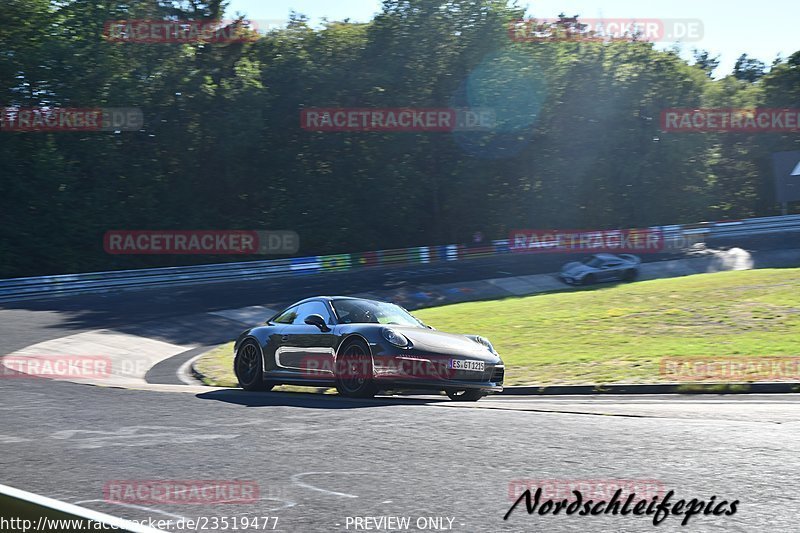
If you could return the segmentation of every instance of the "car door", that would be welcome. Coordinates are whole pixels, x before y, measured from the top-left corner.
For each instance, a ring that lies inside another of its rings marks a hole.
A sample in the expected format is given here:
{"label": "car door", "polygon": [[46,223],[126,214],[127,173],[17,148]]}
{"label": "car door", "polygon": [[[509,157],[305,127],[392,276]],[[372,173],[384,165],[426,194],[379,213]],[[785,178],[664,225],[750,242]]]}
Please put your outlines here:
{"label": "car door", "polygon": [[289,325],[293,324],[299,310],[299,306],[292,306],[268,321],[266,325],[271,326],[271,332],[264,346],[264,366],[265,370],[270,371],[280,370],[281,368],[278,362],[278,352],[282,346],[282,333]]}
{"label": "car door", "polygon": [[605,261],[601,268],[601,279],[604,281],[619,279],[621,276],[621,271],[622,261],[618,259],[610,259]]}
{"label": "car door", "polygon": [[[326,302],[315,300],[300,305],[292,322],[281,330],[281,344],[276,353],[276,362],[280,369],[301,373],[305,377],[316,377],[320,375],[326,377],[333,377],[333,364],[336,342],[336,336],[333,331],[333,320]],[[326,332],[321,331],[317,326],[305,324],[305,319],[312,314],[321,315],[330,329]]]}

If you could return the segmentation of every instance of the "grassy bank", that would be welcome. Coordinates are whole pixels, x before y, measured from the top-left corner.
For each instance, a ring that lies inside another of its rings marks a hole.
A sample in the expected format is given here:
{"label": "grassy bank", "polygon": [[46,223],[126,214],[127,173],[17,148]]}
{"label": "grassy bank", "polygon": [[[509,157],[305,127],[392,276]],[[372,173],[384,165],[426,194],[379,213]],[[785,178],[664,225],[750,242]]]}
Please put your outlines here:
{"label": "grassy bank", "polygon": [[422,310],[416,313],[422,320],[446,331],[475,332],[488,337],[506,360],[509,384],[538,383],[546,384],[631,382],[660,382],[659,361],[664,356],[706,356],[721,357],[800,356],[800,269],[773,269],[715,273],[596,288],[589,290],[447,306]]}

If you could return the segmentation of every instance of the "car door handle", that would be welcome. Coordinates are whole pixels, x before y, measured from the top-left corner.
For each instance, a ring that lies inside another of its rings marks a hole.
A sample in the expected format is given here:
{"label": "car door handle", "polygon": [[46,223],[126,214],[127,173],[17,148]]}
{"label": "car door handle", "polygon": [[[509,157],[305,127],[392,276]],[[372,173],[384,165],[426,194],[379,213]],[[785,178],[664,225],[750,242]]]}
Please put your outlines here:
{"label": "car door handle", "polygon": [[289,336],[287,335],[282,335],[281,340],[283,342],[287,342],[289,340]]}

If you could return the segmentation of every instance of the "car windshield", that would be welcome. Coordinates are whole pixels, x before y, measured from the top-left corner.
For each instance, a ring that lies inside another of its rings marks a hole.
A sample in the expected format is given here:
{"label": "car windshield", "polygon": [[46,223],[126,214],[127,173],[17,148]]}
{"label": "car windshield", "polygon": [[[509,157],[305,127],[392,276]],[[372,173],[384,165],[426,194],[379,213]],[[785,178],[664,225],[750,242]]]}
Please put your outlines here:
{"label": "car windshield", "polygon": [[356,323],[370,323],[389,324],[416,327],[426,327],[422,323],[402,308],[394,304],[367,300],[358,300],[342,299],[331,302],[341,323],[349,324]]}
{"label": "car windshield", "polygon": [[603,265],[603,260],[595,256],[593,256],[586,258],[582,263],[590,267],[597,268]]}

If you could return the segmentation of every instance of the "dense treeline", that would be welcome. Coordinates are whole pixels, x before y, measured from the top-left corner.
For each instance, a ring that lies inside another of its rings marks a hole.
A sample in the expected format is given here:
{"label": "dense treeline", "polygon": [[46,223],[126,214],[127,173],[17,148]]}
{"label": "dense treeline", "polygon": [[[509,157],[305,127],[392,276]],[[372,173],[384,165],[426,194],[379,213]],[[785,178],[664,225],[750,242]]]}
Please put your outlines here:
{"label": "dense treeline", "polygon": [[[710,78],[717,61],[700,50],[690,65],[676,51],[660,51],[644,42],[516,42],[509,38],[508,23],[524,14],[501,0],[385,0],[382,13],[368,24],[333,22],[314,30],[302,16],[294,16],[288,28],[266,34],[252,43],[178,44],[110,43],[102,35],[108,19],[223,18],[219,0],[204,3],[93,1],[5,0],[0,19],[0,106],[139,107],[144,111],[144,131],[115,133],[87,132],[36,133],[0,132],[0,277],[225,260],[218,258],[108,256],[101,242],[107,229],[291,229],[301,235],[300,256],[465,241],[478,229],[489,238],[504,238],[510,228],[580,228],[629,227],[777,214],[769,155],[774,151],[800,149],[797,134],[670,134],[660,131],[660,111],[667,107],[800,106],[800,52],[769,67],[742,55],[733,74],[718,80]],[[492,107],[498,126],[490,132],[434,133],[321,133],[300,129],[299,112],[305,107]]]}

